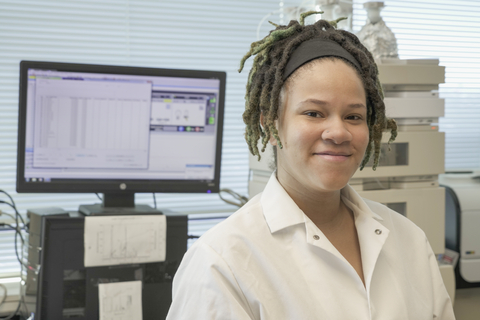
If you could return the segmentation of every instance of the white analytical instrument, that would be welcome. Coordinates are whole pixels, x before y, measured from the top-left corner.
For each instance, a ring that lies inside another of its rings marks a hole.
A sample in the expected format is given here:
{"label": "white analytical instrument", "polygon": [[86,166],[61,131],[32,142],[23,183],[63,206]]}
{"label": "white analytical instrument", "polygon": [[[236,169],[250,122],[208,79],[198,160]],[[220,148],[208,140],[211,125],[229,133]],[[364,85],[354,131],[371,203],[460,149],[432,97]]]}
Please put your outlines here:
{"label": "white analytical instrument", "polygon": [[457,288],[480,287],[480,237],[478,231],[480,227],[480,170],[475,171],[455,170],[439,176],[439,181],[446,189],[446,244],[447,248],[459,253],[458,266],[455,271]]}

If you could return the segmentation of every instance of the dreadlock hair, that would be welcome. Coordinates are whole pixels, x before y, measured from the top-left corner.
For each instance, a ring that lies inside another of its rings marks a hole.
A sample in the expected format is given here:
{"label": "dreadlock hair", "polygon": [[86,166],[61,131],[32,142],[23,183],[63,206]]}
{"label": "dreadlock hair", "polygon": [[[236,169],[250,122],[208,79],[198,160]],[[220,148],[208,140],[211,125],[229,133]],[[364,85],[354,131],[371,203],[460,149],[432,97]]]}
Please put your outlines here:
{"label": "dreadlock hair", "polygon": [[[271,136],[275,138],[279,147],[283,148],[275,124],[278,114],[280,102],[280,94],[285,82],[289,79],[283,80],[284,69],[293,51],[302,43],[313,38],[320,38],[333,41],[339,44],[357,60],[361,67],[358,71],[366,92],[367,101],[367,123],[369,131],[369,139],[364,158],[360,166],[361,171],[370,159],[373,150],[374,155],[373,170],[377,167],[380,155],[382,135],[383,131],[389,129],[391,133],[389,143],[395,140],[397,133],[397,126],[394,120],[386,117],[383,92],[378,76],[378,69],[370,52],[363,46],[355,35],[346,31],[336,29],[336,23],[342,19],[332,21],[320,20],[313,24],[305,26],[304,21],[307,16],[320,12],[310,11],[302,14],[299,21],[292,20],[287,26],[272,24],[277,28],[263,39],[252,43],[249,51],[241,61],[239,72],[243,69],[245,61],[251,56],[256,55],[249,73],[246,89],[245,104],[246,108],[243,117],[246,127],[245,136],[250,152],[261,160],[260,152],[257,145],[260,138],[263,146],[261,150],[263,153]],[[264,119],[263,128],[260,124],[260,116],[263,112]]]}

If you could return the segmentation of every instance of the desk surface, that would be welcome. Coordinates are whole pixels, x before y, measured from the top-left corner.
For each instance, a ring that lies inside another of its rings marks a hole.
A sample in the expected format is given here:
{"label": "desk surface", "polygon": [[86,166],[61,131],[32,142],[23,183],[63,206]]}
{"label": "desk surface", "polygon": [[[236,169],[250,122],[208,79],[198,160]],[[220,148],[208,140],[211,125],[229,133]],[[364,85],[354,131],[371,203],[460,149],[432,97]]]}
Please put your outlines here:
{"label": "desk surface", "polygon": [[456,289],[456,296],[454,306],[454,312],[457,320],[476,320],[480,319],[480,287],[476,288]]}

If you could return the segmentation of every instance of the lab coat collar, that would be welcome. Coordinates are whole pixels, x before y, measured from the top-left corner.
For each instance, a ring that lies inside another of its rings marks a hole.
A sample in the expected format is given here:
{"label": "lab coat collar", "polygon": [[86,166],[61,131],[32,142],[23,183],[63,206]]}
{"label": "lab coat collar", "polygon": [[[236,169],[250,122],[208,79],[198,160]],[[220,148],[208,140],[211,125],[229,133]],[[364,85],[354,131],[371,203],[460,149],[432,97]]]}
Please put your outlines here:
{"label": "lab coat collar", "polygon": [[[261,196],[261,202],[265,218],[271,232],[274,233],[278,231],[297,224],[305,223],[305,215],[302,211],[279,183],[276,177],[276,172],[273,172]],[[379,221],[383,220],[378,214],[374,213],[353,188],[348,185],[342,189],[342,198],[346,205],[355,213],[356,217],[360,214],[365,215]]]}
{"label": "lab coat collar", "polygon": [[390,232],[391,231],[382,224],[383,218],[376,213],[372,211],[365,201],[358,194],[351,186],[348,185],[342,189],[342,199],[346,206],[351,209],[355,216],[355,223],[360,246],[361,250],[364,278],[367,292],[370,292],[371,283],[376,263]]}
{"label": "lab coat collar", "polygon": [[[323,234],[295,203],[278,181],[274,172],[268,182],[261,197],[261,202],[263,210],[264,216],[272,234],[280,230],[299,224],[305,224],[306,230],[306,239],[308,243],[329,252],[349,265],[348,262],[338,251]],[[342,190],[341,195],[345,205],[351,209],[355,216],[355,221],[362,257],[362,262],[365,282],[367,293],[370,292],[372,278],[376,263],[390,232],[381,222],[384,219],[371,210],[367,204],[353,188],[347,185]],[[351,272],[355,272],[353,268]]]}
{"label": "lab coat collar", "polygon": [[355,213],[361,213],[378,221],[383,221],[383,218],[376,213],[372,211],[363,199],[351,186],[347,184],[342,190],[341,194],[343,202]]}
{"label": "lab coat collar", "polygon": [[261,196],[261,203],[266,221],[271,233],[274,233],[285,228],[302,223],[304,223],[304,213],[297,205],[280,184],[276,177],[276,172],[273,172]]}

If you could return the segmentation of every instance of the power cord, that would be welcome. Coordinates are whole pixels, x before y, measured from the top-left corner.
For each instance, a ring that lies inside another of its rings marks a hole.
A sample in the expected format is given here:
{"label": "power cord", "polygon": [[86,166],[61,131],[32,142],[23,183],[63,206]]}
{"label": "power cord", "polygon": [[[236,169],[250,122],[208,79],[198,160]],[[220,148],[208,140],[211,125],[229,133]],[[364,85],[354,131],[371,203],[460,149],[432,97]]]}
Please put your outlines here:
{"label": "power cord", "polygon": [[[18,261],[22,266],[27,267],[28,267],[21,259],[18,253],[18,250],[16,238],[15,239],[14,243],[15,249],[15,253]],[[6,223],[0,223],[0,227],[3,226],[7,227],[13,230],[18,234],[19,232],[18,228]],[[22,242],[22,248],[24,244],[24,242],[23,237],[20,235]]]}
{"label": "power cord", "polygon": [[[17,210],[16,205],[12,197],[8,193],[1,189],[0,192],[6,195],[9,199],[11,203],[7,201],[0,200],[0,204],[5,204],[9,206],[14,209],[15,214],[15,218],[11,215],[4,212],[0,211],[0,215],[3,214],[7,215],[14,219],[15,223],[15,227],[7,223],[0,223],[0,226],[4,226],[12,229],[15,231],[14,244],[15,248],[15,252],[17,259],[20,264],[20,275],[22,276],[23,271],[23,267],[28,267],[22,260],[19,254],[18,249],[17,240],[19,236],[22,244],[22,257],[23,255],[23,247],[25,244],[25,242],[21,232],[20,219],[23,224],[23,228],[25,229],[26,225],[24,220]],[[23,296],[22,292],[23,280],[20,283],[20,298],[16,310],[9,315],[10,316],[0,318],[0,320],[5,320],[12,319],[19,311],[22,306],[22,301],[25,308],[26,306]],[[7,294],[6,287],[2,285],[5,290],[5,295],[0,304],[4,302],[6,298]]]}
{"label": "power cord", "polygon": [[6,286],[0,283],[0,287],[3,288],[4,292],[4,294],[1,300],[0,301],[0,307],[5,301],[8,293],[7,288]]}
{"label": "power cord", "polygon": [[22,299],[20,299],[17,307],[15,311],[12,312],[9,316],[0,318],[2,320],[9,320],[13,318],[13,317],[17,315],[18,311],[20,310]]}
{"label": "power cord", "polygon": [[[19,302],[19,305],[18,305],[16,310],[13,313],[6,317],[2,318],[0,318],[2,320],[6,320],[11,319],[16,315],[19,310],[21,306],[21,305],[20,301],[24,300],[23,299],[23,295],[21,299]],[[4,285],[0,283],[0,287],[3,288],[4,292],[4,294],[0,302],[0,306],[5,302],[8,294],[7,287]]]}
{"label": "power cord", "polygon": [[[0,200],[0,204],[1,203],[5,204],[11,207],[15,212],[15,216],[14,220],[20,219],[22,223],[24,226],[26,225],[24,220],[23,218],[18,212],[14,203],[13,204],[2,200]],[[3,191],[1,190],[0,190],[1,193]],[[5,193],[4,191],[3,193]]]}
{"label": "power cord", "polygon": [[[224,188],[225,189],[221,189],[219,193],[219,197],[225,202],[232,205],[239,207],[241,207],[246,204],[249,200],[248,198],[239,194],[235,192],[230,189]],[[236,201],[229,200],[225,199],[222,195],[222,193],[226,193],[232,196]]]}
{"label": "power cord", "polygon": [[[16,228],[10,225],[8,225],[12,228],[17,232],[20,237],[21,241],[22,241],[22,245],[25,245],[24,239],[22,234],[21,233],[21,229],[17,224],[17,227]],[[7,213],[0,210],[0,216],[2,215],[6,215],[10,217],[15,221],[17,219],[12,215]],[[6,225],[8,224],[2,223],[0,223],[0,227],[2,225]]]}

